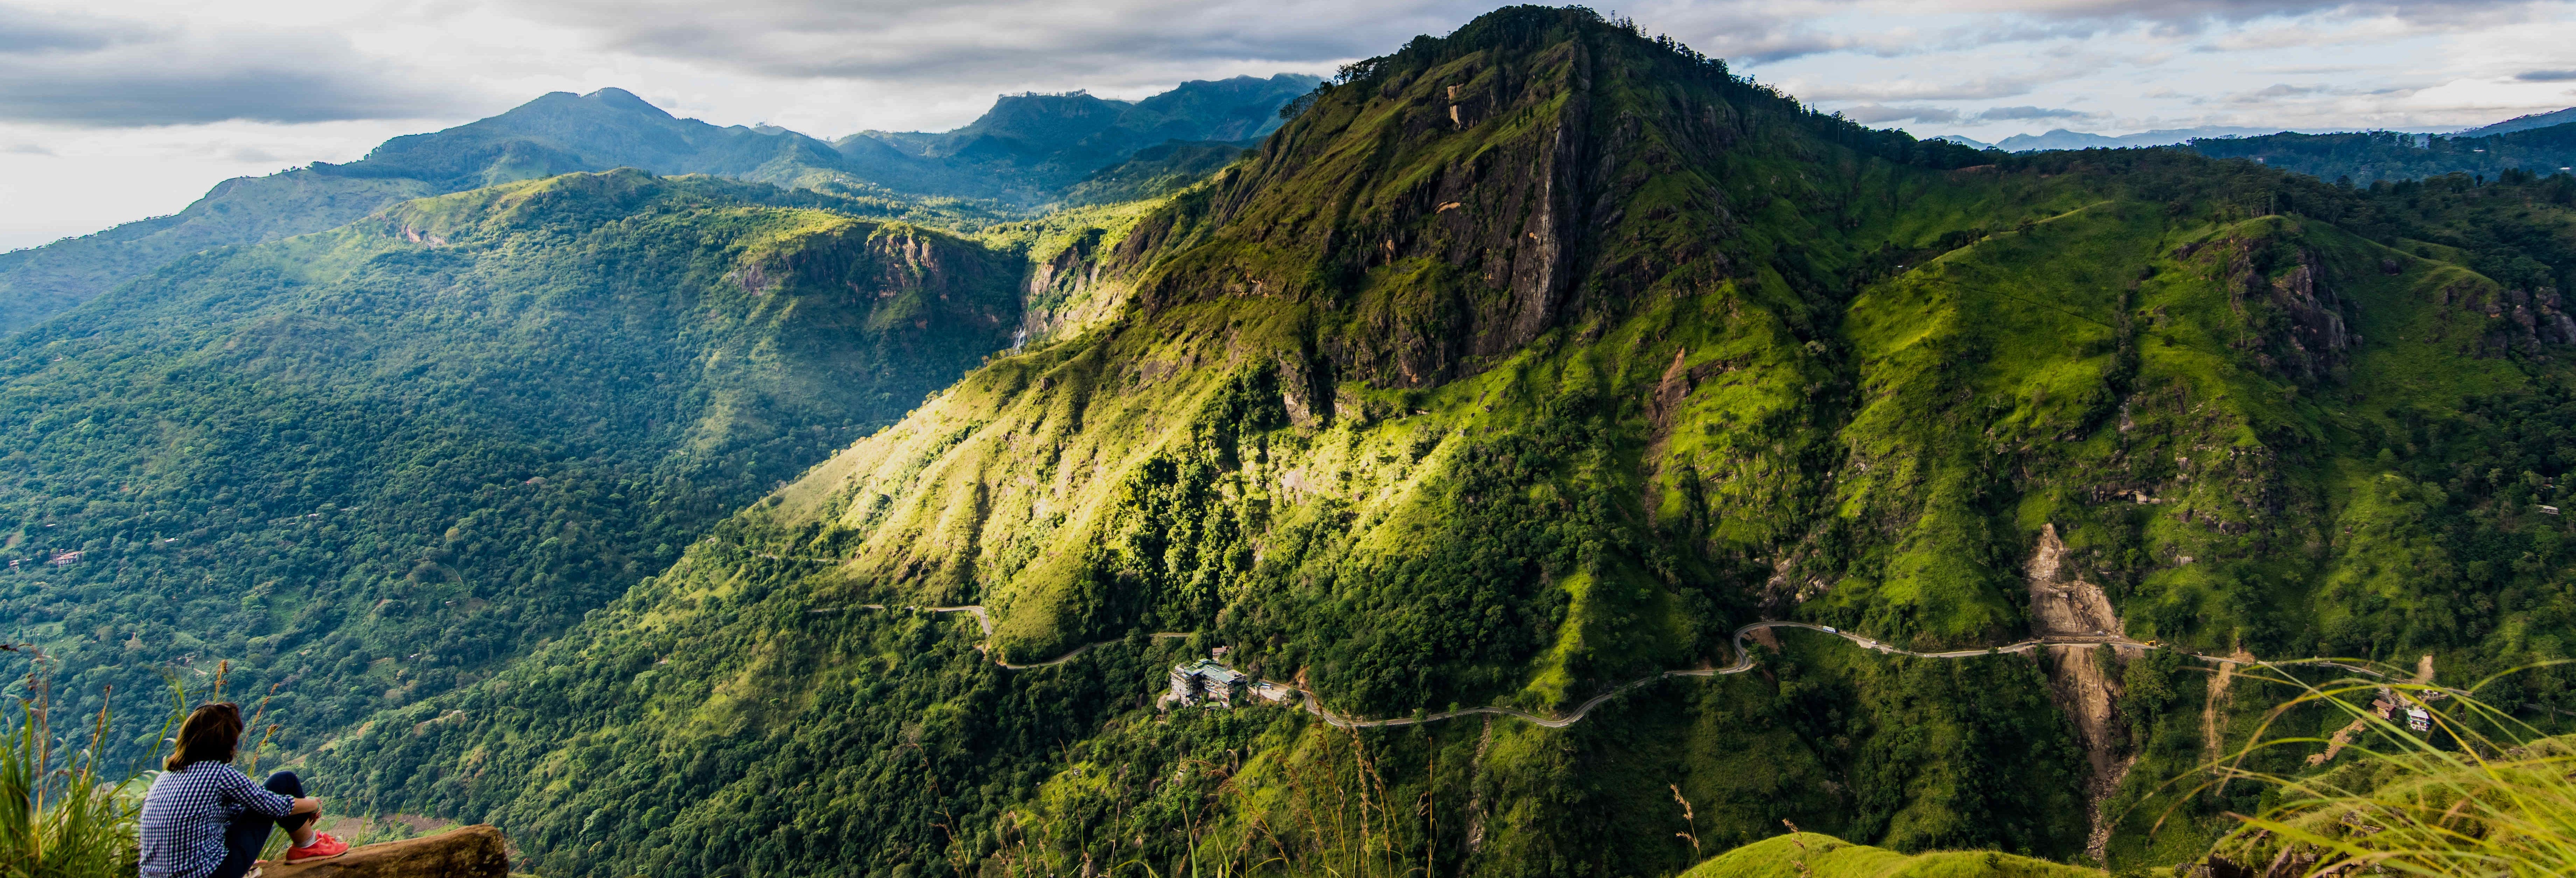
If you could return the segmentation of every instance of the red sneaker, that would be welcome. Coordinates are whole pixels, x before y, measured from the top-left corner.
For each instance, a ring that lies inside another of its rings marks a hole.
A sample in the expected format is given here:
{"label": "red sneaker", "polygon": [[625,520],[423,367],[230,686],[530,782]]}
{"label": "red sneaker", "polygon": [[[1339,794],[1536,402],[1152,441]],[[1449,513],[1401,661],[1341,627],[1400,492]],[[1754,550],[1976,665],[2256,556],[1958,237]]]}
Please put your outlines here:
{"label": "red sneaker", "polygon": [[327,833],[317,832],[312,843],[301,847],[289,847],[284,855],[284,860],[289,863],[332,857],[346,853],[350,849],[346,843]]}

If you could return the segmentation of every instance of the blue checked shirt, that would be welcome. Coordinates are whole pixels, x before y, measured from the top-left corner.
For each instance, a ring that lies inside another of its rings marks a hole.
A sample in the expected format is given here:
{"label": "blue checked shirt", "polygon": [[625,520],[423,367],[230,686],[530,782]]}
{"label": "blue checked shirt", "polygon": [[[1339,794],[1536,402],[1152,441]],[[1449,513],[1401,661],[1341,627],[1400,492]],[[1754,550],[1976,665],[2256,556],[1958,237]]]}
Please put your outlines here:
{"label": "blue checked shirt", "polygon": [[220,865],[226,856],[225,835],[231,821],[247,812],[273,817],[286,817],[294,806],[291,798],[264,789],[232,765],[215,762],[196,762],[181,770],[162,772],[150,786],[140,817],[140,873],[147,878],[201,878]]}

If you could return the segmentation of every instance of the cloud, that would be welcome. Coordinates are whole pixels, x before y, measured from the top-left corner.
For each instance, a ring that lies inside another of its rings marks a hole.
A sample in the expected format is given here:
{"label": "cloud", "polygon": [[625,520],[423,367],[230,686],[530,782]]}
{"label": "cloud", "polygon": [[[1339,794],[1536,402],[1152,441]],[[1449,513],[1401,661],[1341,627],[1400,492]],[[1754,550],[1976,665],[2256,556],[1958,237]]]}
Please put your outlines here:
{"label": "cloud", "polygon": [[61,51],[91,51],[142,37],[148,31],[138,25],[93,17],[24,10],[0,6],[0,54],[26,54]]}
{"label": "cloud", "polygon": [[47,156],[52,156],[56,155],[55,151],[40,145],[29,143],[19,143],[0,148],[0,153],[20,155]]}
{"label": "cloud", "polygon": [[290,123],[367,119],[420,118],[453,113],[473,91],[425,86],[405,77],[402,64],[360,54],[343,38],[320,32],[276,28],[256,33],[211,32],[181,28],[158,28],[108,19],[53,16],[0,5],[0,119],[88,127],[131,127],[239,120]]}
{"label": "cloud", "polygon": [[2076,110],[2060,108],[2046,108],[2034,106],[1992,107],[1975,115],[1977,119],[1984,122],[2050,119],[2074,119],[2091,118],[2094,114]]}
{"label": "cloud", "polygon": [[1960,82],[1938,83],[1907,79],[1888,82],[1871,82],[1844,84],[1793,84],[1795,91],[1802,98],[1820,101],[1853,100],[1965,100],[2007,98],[2029,93],[2040,81],[2038,77],[2026,76],[1990,77]]}
{"label": "cloud", "polygon": [[2513,79],[2526,82],[2553,82],[2576,81],[2576,70],[2535,70],[2517,74]]}
{"label": "cloud", "polygon": [[1912,121],[1928,123],[1945,123],[1959,121],[1962,117],[1958,111],[1945,108],[1914,106],[1891,106],[1875,104],[1861,104],[1838,111],[1846,118],[1865,125],[1873,125],[1899,121]]}
{"label": "cloud", "polygon": [[519,3],[517,13],[580,29],[609,49],[654,57],[687,59],[771,76],[855,78],[890,82],[1092,77],[1120,69],[1252,60],[1294,64],[1344,60],[1381,54],[1419,33],[1445,33],[1490,8],[1485,2],[1446,0],[1390,6],[1356,0],[1285,4],[1264,0],[1111,0],[1095,3],[970,0],[954,3],[920,3],[913,0],[740,0],[714,16],[694,0],[551,0]]}
{"label": "cloud", "polygon": [[2392,0],[2162,0],[2148,4],[2126,0],[1973,0],[1966,2],[1939,4],[1949,12],[2017,13],[2062,22],[2093,22],[2109,28],[2132,23],[2158,24],[2169,32],[2194,32],[2214,26],[2237,24],[2264,19],[2313,17],[2360,18],[2390,17],[2414,21],[2458,20],[2468,13],[2528,6],[2527,0],[2434,0],[2430,2],[2396,2]]}
{"label": "cloud", "polygon": [[2097,114],[2072,109],[2031,106],[1997,107],[1971,112],[1948,108],[1918,105],[1896,105],[1865,103],[1840,109],[1844,117],[1863,124],[1874,125],[1905,121],[1930,124],[1972,124],[2017,121],[2094,119]]}
{"label": "cloud", "polygon": [[2285,83],[2277,83],[2261,89],[2236,94],[2230,97],[2231,101],[2238,103],[2262,103],[2287,98],[2303,97],[2325,92],[2328,88],[2318,85],[2296,85]]}

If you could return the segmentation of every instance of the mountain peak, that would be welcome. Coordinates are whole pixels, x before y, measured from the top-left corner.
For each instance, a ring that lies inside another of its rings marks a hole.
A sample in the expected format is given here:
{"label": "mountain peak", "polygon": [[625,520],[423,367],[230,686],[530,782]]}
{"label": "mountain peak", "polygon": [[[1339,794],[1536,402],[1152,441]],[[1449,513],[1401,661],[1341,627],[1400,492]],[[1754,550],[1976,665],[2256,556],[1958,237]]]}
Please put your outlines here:
{"label": "mountain peak", "polygon": [[651,114],[663,118],[674,118],[669,113],[628,91],[613,87],[604,87],[581,97],[584,99],[617,109]]}
{"label": "mountain peak", "polygon": [[[1985,161],[1971,148],[1857,126],[1729,74],[1723,63],[1580,8],[1513,7],[1482,16],[1445,38],[1418,37],[1396,53],[1353,63],[1264,145],[1260,156],[1207,191],[1203,223],[1149,219],[1136,236],[1192,246],[1211,238],[1248,243],[1200,259],[1166,258],[1137,284],[1140,304],[1155,310],[1242,290],[1370,315],[1371,329],[1344,337],[1348,375],[1388,387],[1427,387],[1468,375],[1556,327],[1620,313],[1655,285],[1721,277],[1770,259],[1768,244],[1739,237],[1740,219],[1775,201],[1810,204],[1821,199],[1795,174],[1722,182],[1714,170],[1732,162],[1831,163],[1825,156],[1874,157],[1952,167]],[[1833,233],[1822,226],[1801,228],[1789,238],[1818,241]],[[1203,209],[1175,205],[1176,218]]]}

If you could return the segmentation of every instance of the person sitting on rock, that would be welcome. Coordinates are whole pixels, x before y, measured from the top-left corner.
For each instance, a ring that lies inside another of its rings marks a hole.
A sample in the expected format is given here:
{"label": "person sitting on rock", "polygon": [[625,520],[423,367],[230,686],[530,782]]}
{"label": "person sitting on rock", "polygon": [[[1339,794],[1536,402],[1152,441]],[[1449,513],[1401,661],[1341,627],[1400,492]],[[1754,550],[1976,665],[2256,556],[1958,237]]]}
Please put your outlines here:
{"label": "person sitting on rock", "polygon": [[334,856],[347,852],[348,844],[318,830],[320,799],[304,796],[298,776],[282,770],[269,776],[263,789],[231,764],[244,726],[237,704],[214,703],[198,707],[182,722],[176,748],[147,792],[139,824],[140,872],[144,878],[241,878],[250,873],[273,828],[286,830],[293,842],[283,857],[287,863]]}

